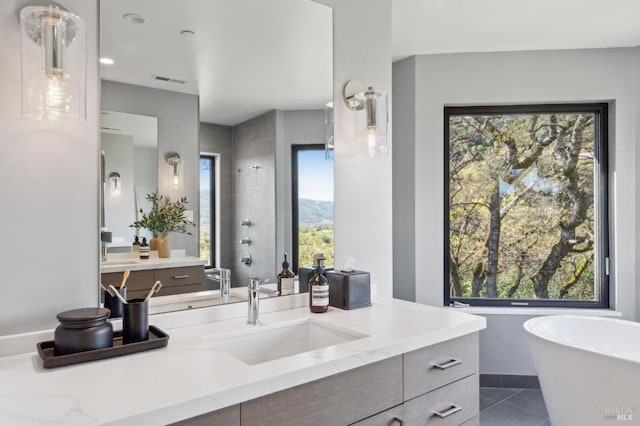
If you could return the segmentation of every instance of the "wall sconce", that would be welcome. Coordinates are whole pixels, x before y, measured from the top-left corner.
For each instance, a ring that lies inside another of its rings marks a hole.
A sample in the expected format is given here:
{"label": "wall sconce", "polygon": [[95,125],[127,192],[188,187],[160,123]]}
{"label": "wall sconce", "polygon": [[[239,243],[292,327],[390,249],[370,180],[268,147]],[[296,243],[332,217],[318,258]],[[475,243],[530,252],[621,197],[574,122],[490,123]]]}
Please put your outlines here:
{"label": "wall sconce", "polygon": [[22,101],[22,115],[32,119],[52,121],[71,120],[86,121],[86,34],[84,21],[79,17],[66,11],[63,7],[52,2],[52,7],[31,6],[23,8],[20,12],[21,34]]}
{"label": "wall sconce", "polygon": [[110,189],[110,193],[112,197],[117,197],[121,196],[121,178],[120,174],[116,172],[113,172],[109,174]]}
{"label": "wall sconce", "polygon": [[374,157],[380,154],[388,154],[388,144],[387,140],[388,126],[387,95],[385,92],[376,91],[373,87],[369,87],[365,90],[364,86],[359,81],[351,80],[345,84],[343,92],[344,99],[348,108],[356,113],[354,123],[356,140],[357,138],[356,156],[361,156]]}
{"label": "wall sconce", "polygon": [[179,154],[175,152],[171,151],[165,154],[165,160],[168,164],[172,166],[172,173],[170,179],[170,184],[172,188],[177,189],[180,187],[180,173],[179,166],[181,162],[181,158]]}

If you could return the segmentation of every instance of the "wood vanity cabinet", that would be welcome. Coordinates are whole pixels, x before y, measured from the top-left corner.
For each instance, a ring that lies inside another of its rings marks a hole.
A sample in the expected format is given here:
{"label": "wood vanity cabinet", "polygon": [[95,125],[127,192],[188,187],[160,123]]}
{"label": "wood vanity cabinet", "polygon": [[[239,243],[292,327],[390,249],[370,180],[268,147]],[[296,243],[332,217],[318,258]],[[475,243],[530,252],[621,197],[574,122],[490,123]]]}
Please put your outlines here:
{"label": "wood vanity cabinet", "polygon": [[259,426],[293,425],[300,426],[331,425],[348,425],[402,403],[402,355],[391,358],[268,395],[241,404],[241,417],[243,426]]}
{"label": "wood vanity cabinet", "polygon": [[[197,426],[203,424],[217,424],[250,426],[291,425],[299,426],[310,425],[407,426],[419,425],[479,426],[479,382],[478,333],[473,333],[351,370],[241,403],[239,407],[239,417],[228,423],[213,423],[214,416],[222,413],[223,409],[177,423],[184,426]],[[195,423],[206,418],[211,419],[209,423]]]}
{"label": "wood vanity cabinet", "polygon": [[[200,265],[196,266],[179,267],[159,269],[154,269],[135,271],[131,271],[126,285],[127,289],[127,298],[131,299],[136,298],[144,297],[152,286],[156,280],[160,280],[163,285],[158,295],[168,295],[201,291],[215,289],[212,287],[208,287],[204,279],[204,266]],[[111,284],[119,288],[123,275],[122,271],[114,273],[101,273],[101,280],[104,286]]]}
{"label": "wood vanity cabinet", "polygon": [[185,420],[171,424],[171,426],[213,426],[217,425],[224,426],[240,426],[240,405],[239,404],[222,409]]}

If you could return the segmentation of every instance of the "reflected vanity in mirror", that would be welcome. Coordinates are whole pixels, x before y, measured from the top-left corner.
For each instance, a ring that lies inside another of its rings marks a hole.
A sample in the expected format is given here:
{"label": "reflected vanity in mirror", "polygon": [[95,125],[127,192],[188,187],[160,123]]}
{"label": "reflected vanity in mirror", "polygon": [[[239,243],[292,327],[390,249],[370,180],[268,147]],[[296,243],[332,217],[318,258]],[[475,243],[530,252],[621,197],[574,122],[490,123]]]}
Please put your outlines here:
{"label": "reflected vanity in mirror", "polygon": [[[157,312],[246,300],[246,285],[250,276],[275,284],[284,252],[292,253],[292,229],[299,230],[292,213],[292,178],[292,146],[325,144],[333,123],[326,120],[325,105],[332,100],[332,8],[307,0],[242,0],[236,1],[104,0],[100,1],[101,55],[101,88],[103,173],[102,224],[112,235],[107,261],[101,263],[103,285],[119,285],[125,268],[132,270],[127,282],[128,297],[136,297],[160,278],[164,287],[153,300]],[[138,218],[140,209],[149,211],[146,195],[156,190],[174,200],[184,197],[188,200],[186,216],[196,224],[189,234],[170,233],[171,257],[159,260],[153,251],[148,262],[130,250],[135,235],[151,239],[150,231],[128,227]],[[230,283],[229,295],[220,297],[220,282]],[[181,158],[176,164],[164,159],[168,154]]]}

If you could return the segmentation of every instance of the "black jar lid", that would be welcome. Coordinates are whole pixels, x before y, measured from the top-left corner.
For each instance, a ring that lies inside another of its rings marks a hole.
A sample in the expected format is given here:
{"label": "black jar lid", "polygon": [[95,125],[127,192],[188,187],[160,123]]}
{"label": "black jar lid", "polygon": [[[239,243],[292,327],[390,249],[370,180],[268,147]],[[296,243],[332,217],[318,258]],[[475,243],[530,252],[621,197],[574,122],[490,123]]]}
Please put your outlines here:
{"label": "black jar lid", "polygon": [[83,308],[70,310],[62,312],[57,315],[57,318],[61,323],[78,326],[83,326],[90,327],[105,322],[110,314],[110,310],[106,308],[101,308],[93,307],[91,308]]}

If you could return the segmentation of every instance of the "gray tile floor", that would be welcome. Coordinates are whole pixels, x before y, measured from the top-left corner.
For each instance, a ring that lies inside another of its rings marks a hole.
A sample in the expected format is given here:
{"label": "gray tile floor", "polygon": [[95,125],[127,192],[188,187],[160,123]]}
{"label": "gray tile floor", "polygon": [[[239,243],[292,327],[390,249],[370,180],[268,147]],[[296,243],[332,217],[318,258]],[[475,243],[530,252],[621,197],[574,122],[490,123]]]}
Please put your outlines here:
{"label": "gray tile floor", "polygon": [[480,426],[550,426],[550,424],[542,395],[540,389],[520,389],[514,388],[480,387]]}

